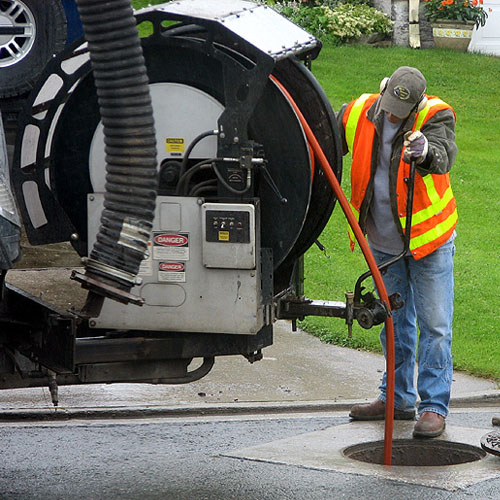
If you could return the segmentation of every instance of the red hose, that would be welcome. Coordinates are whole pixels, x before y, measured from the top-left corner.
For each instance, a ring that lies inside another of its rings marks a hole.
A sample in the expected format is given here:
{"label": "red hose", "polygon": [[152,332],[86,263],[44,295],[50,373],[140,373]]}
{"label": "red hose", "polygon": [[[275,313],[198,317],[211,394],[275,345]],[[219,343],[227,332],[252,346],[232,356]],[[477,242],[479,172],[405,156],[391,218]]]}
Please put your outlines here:
{"label": "red hose", "polygon": [[[360,247],[371,272],[380,298],[390,312],[390,302],[381,274],[357,220],[353,213],[336,177],[321,147],[307,122],[294,100],[286,89],[272,74],[270,77],[278,86],[289,101],[295,111],[304,130],[308,142],[320,164],[337,198]],[[395,363],[394,330],[392,316],[389,315],[385,321],[386,335],[386,375],[387,379],[385,417],[384,460],[384,465],[392,465],[392,445],[394,410],[394,377]]]}

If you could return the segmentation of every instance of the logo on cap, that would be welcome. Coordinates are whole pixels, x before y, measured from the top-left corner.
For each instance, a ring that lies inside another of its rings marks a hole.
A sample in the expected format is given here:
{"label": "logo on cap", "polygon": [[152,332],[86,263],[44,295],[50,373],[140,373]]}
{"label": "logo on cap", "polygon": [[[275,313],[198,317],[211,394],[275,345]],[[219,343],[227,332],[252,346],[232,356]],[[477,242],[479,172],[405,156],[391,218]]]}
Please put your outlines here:
{"label": "logo on cap", "polygon": [[410,97],[410,91],[404,87],[400,86],[398,86],[394,88],[394,95],[400,99],[401,100],[408,100]]}

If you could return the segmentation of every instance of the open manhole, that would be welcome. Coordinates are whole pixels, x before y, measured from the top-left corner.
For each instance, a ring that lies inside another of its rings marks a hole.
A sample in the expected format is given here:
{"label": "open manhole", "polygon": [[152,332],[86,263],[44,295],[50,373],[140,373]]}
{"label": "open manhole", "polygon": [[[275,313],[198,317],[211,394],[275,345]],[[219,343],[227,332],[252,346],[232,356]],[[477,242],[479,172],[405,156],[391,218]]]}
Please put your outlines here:
{"label": "open manhole", "polygon": [[[467,463],[477,461],[485,457],[486,453],[481,448],[462,443],[439,440],[424,441],[418,440],[402,440],[393,440],[392,465],[403,466],[446,466]],[[351,459],[363,462],[384,465],[384,441],[377,441],[358,444],[347,448],[342,452],[345,456]]]}

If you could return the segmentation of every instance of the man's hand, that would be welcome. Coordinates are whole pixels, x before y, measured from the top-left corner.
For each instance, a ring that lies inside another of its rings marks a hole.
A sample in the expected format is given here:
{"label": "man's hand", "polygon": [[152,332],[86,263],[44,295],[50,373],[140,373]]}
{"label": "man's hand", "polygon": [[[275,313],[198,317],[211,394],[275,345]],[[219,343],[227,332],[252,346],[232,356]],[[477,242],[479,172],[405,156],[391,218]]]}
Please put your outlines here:
{"label": "man's hand", "polygon": [[404,137],[404,143],[405,149],[403,159],[409,163],[413,158],[419,164],[423,162],[427,155],[428,149],[428,142],[425,136],[419,131],[413,131],[415,132],[408,131]]}

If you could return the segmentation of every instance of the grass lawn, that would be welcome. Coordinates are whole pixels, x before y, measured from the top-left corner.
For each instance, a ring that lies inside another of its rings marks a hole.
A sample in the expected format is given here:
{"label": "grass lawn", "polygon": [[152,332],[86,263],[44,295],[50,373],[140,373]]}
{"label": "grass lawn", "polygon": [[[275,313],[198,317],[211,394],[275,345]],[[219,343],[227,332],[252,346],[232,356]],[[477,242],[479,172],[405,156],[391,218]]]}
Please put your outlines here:
{"label": "grass lawn", "polygon": [[[413,50],[399,47],[377,48],[354,46],[333,47],[325,46],[313,66],[313,72],[323,87],[335,110],[362,93],[378,91],[380,80],[402,65],[416,66],[426,75],[428,86],[427,93],[437,95],[454,107],[457,117],[456,131],[459,153],[451,173],[453,190],[457,199],[460,220],[457,230],[455,266],[455,306],[453,354],[455,367],[477,375],[494,378],[500,381],[500,336],[497,330],[497,314],[500,304],[500,239],[496,224],[500,209],[500,107],[498,103],[500,92],[500,58],[440,50]],[[306,255],[306,293],[310,298],[341,300],[344,291],[353,289],[356,278],[367,268],[359,248],[352,254],[348,248],[345,219],[338,205],[319,240],[327,249],[327,257],[314,246]],[[377,328],[367,331],[355,325],[352,339],[348,339],[346,326],[340,320],[309,317],[301,324],[303,328],[320,336],[323,340],[352,347],[380,351]],[[344,158],[343,189],[348,192],[350,155]],[[365,284],[372,287],[368,279]]]}

